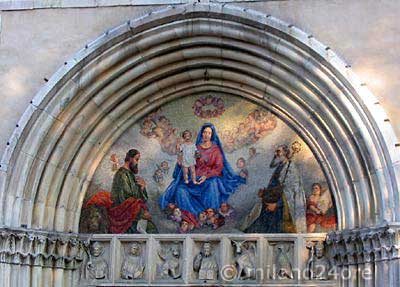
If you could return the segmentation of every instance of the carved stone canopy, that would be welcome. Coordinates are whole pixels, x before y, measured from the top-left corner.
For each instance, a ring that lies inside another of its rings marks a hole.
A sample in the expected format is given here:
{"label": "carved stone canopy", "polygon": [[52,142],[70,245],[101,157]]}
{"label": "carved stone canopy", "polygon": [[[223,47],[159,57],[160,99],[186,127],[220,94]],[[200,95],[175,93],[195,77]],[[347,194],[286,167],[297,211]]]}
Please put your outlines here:
{"label": "carved stone canopy", "polygon": [[387,260],[391,260],[400,258],[399,251],[400,247],[399,242],[399,232],[398,227],[392,227],[388,225],[385,225],[380,227],[373,227],[332,232],[328,234],[326,242],[330,255],[334,260],[336,265],[342,266],[359,264],[377,262]]}
{"label": "carved stone canopy", "polygon": [[0,262],[4,263],[24,265],[48,267],[74,270],[78,268],[83,259],[87,245],[83,239],[79,238],[77,234],[66,234],[38,231],[34,230],[14,229],[2,229],[0,232]]}

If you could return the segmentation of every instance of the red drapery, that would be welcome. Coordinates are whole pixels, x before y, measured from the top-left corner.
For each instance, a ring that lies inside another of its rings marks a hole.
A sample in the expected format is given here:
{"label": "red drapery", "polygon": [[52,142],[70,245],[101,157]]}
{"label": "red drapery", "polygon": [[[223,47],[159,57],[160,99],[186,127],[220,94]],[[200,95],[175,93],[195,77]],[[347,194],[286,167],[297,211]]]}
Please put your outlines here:
{"label": "red drapery", "polygon": [[106,208],[108,215],[110,223],[109,230],[112,233],[125,233],[137,218],[141,210],[149,210],[143,201],[144,200],[133,198],[129,198],[119,205],[114,207],[112,205],[111,193],[107,191],[99,191],[91,197],[83,207],[86,208],[92,205],[102,206],[102,207]]}

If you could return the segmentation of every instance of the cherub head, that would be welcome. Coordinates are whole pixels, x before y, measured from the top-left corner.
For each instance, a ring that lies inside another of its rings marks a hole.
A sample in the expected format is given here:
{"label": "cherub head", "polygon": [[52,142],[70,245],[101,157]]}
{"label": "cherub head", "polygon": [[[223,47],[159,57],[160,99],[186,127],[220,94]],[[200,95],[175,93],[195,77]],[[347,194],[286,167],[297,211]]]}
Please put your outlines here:
{"label": "cherub head", "polygon": [[229,212],[230,208],[231,208],[230,205],[226,202],[222,202],[220,206],[220,210],[222,213],[226,213]]}
{"label": "cherub head", "polygon": [[177,206],[175,203],[168,203],[167,208],[166,206],[165,213],[166,213],[168,217],[172,216],[174,211]]}
{"label": "cherub head", "polygon": [[180,227],[179,229],[180,233],[186,233],[190,230],[189,223],[187,221],[183,221],[180,223]]}
{"label": "cherub head", "polygon": [[201,223],[205,223],[207,221],[207,217],[206,212],[202,211],[203,212],[200,212],[198,216]]}
{"label": "cherub head", "polygon": [[116,154],[114,152],[110,157],[110,161],[114,163],[118,163],[118,159]]}
{"label": "cherub head", "polygon": [[238,167],[236,168],[242,169],[246,167],[246,160],[242,157],[240,157],[237,161],[236,165]]}
{"label": "cherub head", "polygon": [[170,123],[168,119],[164,116],[160,116],[158,120],[159,126],[167,127]]}
{"label": "cherub head", "polygon": [[169,167],[168,162],[166,161],[162,161],[160,165],[161,169],[165,172],[166,171],[168,171]]}
{"label": "cherub head", "polygon": [[249,176],[248,170],[244,168],[245,169],[243,169],[239,172],[239,176],[243,178],[248,178],[248,174]]}
{"label": "cherub head", "polygon": [[253,115],[252,113],[248,115],[245,120],[246,124],[251,124],[253,122],[254,118],[254,113]]}
{"label": "cherub head", "polygon": [[176,207],[177,207],[175,203],[168,203],[167,208],[168,209],[173,211]]}
{"label": "cherub head", "polygon": [[181,210],[179,209],[181,208],[176,207],[173,212],[173,216],[176,218],[181,218],[182,214]]}
{"label": "cherub head", "polygon": [[254,147],[250,147],[249,150],[249,155],[251,158],[255,156],[256,154],[256,148]]}
{"label": "cherub head", "polygon": [[215,214],[215,210],[213,208],[209,208],[205,211],[206,213],[208,219],[209,219],[213,218]]}
{"label": "cherub head", "polygon": [[142,127],[145,129],[150,129],[153,125],[153,121],[151,119],[147,118],[142,122]]}
{"label": "cherub head", "polygon": [[216,229],[224,225],[225,224],[225,220],[223,216],[220,216],[216,215],[212,217],[211,220],[212,225],[213,229]]}
{"label": "cherub head", "polygon": [[157,168],[154,173],[153,177],[156,182],[158,183],[162,181],[163,181],[163,173],[161,169],[159,168]]}

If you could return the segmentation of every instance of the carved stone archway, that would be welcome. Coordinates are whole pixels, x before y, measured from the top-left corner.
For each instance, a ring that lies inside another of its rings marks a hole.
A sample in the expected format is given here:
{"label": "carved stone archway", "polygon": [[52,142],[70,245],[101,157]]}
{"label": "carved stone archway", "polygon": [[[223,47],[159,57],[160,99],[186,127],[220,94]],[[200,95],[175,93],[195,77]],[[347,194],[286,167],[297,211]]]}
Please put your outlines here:
{"label": "carved stone archway", "polygon": [[77,232],[81,206],[86,190],[96,168],[108,149],[124,131],[143,115],[166,102],[197,92],[222,92],[242,97],[267,107],[294,129],[310,147],[321,165],[335,198],[338,210],[339,230],[380,225],[386,222],[398,222],[400,217],[399,195],[400,149],[391,126],[376,99],[337,55],[310,35],[271,16],[229,5],[192,4],[183,6],[172,6],[126,23],[109,31],[89,44],[61,67],[35,97],[19,122],[1,162],[0,187],[0,225],[11,228],[23,228],[62,232]]}

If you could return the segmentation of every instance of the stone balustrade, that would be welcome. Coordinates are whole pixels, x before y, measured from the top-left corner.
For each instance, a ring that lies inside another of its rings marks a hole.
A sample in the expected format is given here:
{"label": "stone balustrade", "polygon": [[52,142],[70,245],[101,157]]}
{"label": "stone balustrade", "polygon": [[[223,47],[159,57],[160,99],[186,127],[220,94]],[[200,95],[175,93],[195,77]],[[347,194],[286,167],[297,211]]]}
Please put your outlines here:
{"label": "stone balustrade", "polygon": [[[280,284],[287,286],[336,286],[336,281],[327,254],[323,251],[326,234],[217,234],[163,235],[95,235],[90,238],[88,254],[90,254],[81,267],[80,286],[142,286],[147,285],[160,286],[201,285],[216,286],[214,285],[265,286]],[[313,267],[327,268],[320,274],[312,274]],[[317,246],[322,246],[323,253],[317,254],[316,250]]]}

